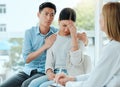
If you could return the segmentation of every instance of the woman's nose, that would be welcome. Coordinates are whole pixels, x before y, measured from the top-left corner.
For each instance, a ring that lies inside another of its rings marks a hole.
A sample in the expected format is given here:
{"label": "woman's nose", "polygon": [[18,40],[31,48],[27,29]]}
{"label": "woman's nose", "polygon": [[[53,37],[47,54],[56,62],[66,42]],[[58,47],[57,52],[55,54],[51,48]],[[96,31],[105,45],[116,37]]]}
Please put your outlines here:
{"label": "woman's nose", "polygon": [[66,28],[65,27],[65,31],[68,31],[70,29]]}

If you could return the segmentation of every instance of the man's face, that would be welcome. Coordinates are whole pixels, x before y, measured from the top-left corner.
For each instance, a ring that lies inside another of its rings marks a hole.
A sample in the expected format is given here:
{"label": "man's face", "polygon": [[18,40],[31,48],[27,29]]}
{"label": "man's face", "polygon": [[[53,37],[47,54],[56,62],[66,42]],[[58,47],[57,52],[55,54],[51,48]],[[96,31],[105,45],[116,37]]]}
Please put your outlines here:
{"label": "man's face", "polygon": [[55,13],[54,9],[46,7],[47,8],[45,8],[40,12],[38,13],[38,17],[40,21],[40,25],[47,26],[47,27],[50,26],[54,18]]}

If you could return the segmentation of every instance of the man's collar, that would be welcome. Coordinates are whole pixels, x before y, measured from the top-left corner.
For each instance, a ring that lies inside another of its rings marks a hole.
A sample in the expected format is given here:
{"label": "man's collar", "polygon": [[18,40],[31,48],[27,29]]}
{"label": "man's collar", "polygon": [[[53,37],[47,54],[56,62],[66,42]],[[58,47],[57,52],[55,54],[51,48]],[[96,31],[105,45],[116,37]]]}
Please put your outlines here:
{"label": "man's collar", "polygon": [[40,32],[39,25],[37,28],[36,34],[38,35],[45,36],[45,37],[49,35],[50,33],[54,33],[54,32],[51,26],[50,25],[50,29],[48,33],[47,34],[43,34]]}

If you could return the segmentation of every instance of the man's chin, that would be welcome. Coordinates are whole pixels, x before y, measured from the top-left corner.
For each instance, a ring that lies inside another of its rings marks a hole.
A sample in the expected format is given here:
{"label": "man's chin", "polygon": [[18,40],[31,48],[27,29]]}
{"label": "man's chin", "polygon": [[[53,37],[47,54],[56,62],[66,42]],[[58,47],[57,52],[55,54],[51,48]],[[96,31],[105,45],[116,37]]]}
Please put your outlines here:
{"label": "man's chin", "polygon": [[52,24],[47,24],[49,23],[45,24],[46,27],[48,27]]}
{"label": "man's chin", "polygon": [[48,24],[50,27],[51,23],[52,22],[47,22],[47,26]]}

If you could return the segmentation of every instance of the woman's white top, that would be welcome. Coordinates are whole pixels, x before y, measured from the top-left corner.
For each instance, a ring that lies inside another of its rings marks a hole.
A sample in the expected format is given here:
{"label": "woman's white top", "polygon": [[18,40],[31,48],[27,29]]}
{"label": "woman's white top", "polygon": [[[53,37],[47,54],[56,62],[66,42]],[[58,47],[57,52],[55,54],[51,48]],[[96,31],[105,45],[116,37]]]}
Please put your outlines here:
{"label": "woman's white top", "polygon": [[[85,48],[83,42],[81,41],[79,41],[79,50],[73,51],[71,51],[71,37],[70,35],[66,36],[61,36],[57,33],[56,41],[54,43],[50,49],[48,49],[47,54],[46,61],[45,70],[49,69],[49,68],[53,70],[54,72],[54,69],[59,68],[63,68],[68,70],[68,74],[71,75],[77,75],[82,74],[88,72],[90,72],[91,68],[91,63],[87,63],[90,62],[92,62],[86,58],[86,61],[85,58],[82,57],[86,55],[83,55],[84,52],[83,52]],[[83,64],[86,63],[88,64]],[[84,65],[86,66],[83,66]],[[73,69],[75,70],[72,70]]]}
{"label": "woman's white top", "polygon": [[120,87],[120,42],[118,42],[113,40],[105,46],[102,52],[100,59],[98,63],[95,67],[93,71],[88,75],[84,75],[76,77],[77,81],[75,82],[67,82],[66,87]]}

